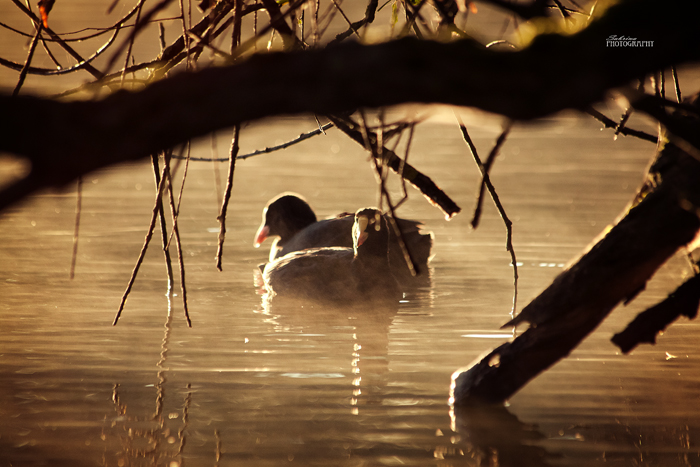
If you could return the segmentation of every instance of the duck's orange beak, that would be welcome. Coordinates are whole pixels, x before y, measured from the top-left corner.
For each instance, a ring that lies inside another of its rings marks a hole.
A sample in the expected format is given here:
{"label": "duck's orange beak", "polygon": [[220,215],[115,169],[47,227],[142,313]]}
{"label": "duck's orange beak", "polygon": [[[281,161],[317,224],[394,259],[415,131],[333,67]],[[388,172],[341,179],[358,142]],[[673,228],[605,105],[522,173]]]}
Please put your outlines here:
{"label": "duck's orange beak", "polygon": [[264,225],[261,225],[256,234],[254,244],[255,248],[259,248],[260,246],[269,235],[269,226],[262,224]]}
{"label": "duck's orange beak", "polygon": [[364,232],[361,232],[358,238],[358,246],[362,245],[364,242],[368,237],[368,233],[366,231],[362,231]]}
{"label": "duck's orange beak", "polygon": [[369,221],[368,221],[367,217],[359,216],[356,220],[354,226],[353,224],[353,229],[355,229],[354,235],[356,239],[356,247],[362,245],[369,235],[366,231],[367,226]]}

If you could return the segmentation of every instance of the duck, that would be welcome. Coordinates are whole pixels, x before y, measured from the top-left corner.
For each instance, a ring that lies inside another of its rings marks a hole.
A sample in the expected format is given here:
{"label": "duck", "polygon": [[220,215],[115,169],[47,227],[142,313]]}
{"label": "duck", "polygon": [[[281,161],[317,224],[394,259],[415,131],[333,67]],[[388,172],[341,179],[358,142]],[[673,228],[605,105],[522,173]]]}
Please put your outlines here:
{"label": "duck", "polygon": [[[284,192],[269,200],[262,212],[262,221],[255,235],[254,245],[257,249],[268,238],[274,238],[269,255],[269,262],[293,252],[313,248],[337,247],[353,248],[352,228],[356,215],[345,212],[328,219],[318,220],[315,213],[308,203],[301,195],[291,192]],[[432,257],[431,252],[434,235],[422,231],[423,224],[418,221],[396,218],[417,269],[418,277],[427,275],[428,263]],[[411,281],[413,277],[407,265],[397,236],[392,229],[389,230],[389,261],[392,273],[401,283]],[[388,215],[383,216],[389,220]]]}
{"label": "duck", "polygon": [[264,285],[270,298],[278,296],[344,305],[372,302],[398,303],[402,295],[400,288],[390,269],[388,252],[389,246],[389,226],[385,216],[376,208],[362,208],[355,213],[350,231],[354,247],[329,247],[315,248],[292,252],[273,260],[265,265],[262,274]]}

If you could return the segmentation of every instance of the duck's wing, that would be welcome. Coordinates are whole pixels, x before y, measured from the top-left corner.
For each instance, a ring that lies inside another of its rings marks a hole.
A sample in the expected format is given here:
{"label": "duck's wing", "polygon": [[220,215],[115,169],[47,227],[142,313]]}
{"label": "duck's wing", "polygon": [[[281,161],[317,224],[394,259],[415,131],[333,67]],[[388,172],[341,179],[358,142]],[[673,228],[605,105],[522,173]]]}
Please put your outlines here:
{"label": "duck's wing", "polygon": [[277,295],[292,297],[328,300],[341,300],[349,294],[355,287],[352,270],[353,250],[348,248],[322,248],[290,253],[267,264],[263,272],[263,276],[267,289]]}
{"label": "duck's wing", "polygon": [[[419,221],[397,218],[396,221],[403,234],[407,247],[418,266],[425,266],[432,257],[432,252],[433,236],[432,232],[425,232],[421,229],[425,226]],[[392,268],[399,267],[408,270],[403,254],[395,234],[392,229],[391,233],[390,250],[390,261]]]}
{"label": "duck's wing", "polygon": [[318,221],[310,225],[299,232],[286,242],[284,246],[276,252],[276,257],[280,258],[290,253],[314,248],[341,247],[352,248],[353,244],[352,239],[352,226],[355,218],[346,216]]}

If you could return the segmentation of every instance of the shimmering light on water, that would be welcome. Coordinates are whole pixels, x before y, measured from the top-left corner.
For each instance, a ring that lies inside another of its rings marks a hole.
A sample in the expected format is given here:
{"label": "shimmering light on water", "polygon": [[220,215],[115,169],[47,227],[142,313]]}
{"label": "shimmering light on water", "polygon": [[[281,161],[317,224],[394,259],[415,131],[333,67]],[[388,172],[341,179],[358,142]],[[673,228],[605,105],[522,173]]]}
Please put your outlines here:
{"label": "shimmering light on water", "polygon": [[[333,132],[280,153],[250,159],[237,165],[222,274],[215,270],[218,204],[211,163],[192,163],[178,223],[183,237],[192,328],[186,328],[179,296],[173,299],[169,318],[162,255],[153,243],[118,326],[110,325],[139,250],[151,210],[153,185],[148,164],[129,165],[89,175],[86,179],[76,280],[68,281],[75,196],[70,186],[60,193],[43,194],[0,215],[0,355],[0,465],[163,465],[276,466],[292,462],[301,465],[501,465],[590,465],[594,464],[686,466],[698,464],[700,361],[696,355],[697,323],[680,320],[661,337],[657,346],[642,346],[630,356],[620,356],[608,339],[645,306],[655,302],[673,287],[686,269],[682,261],[672,262],[633,304],[619,310],[570,356],[534,381],[502,408],[452,410],[447,406],[450,374],[513,335],[499,327],[508,320],[512,299],[512,273],[502,221],[489,203],[476,232],[468,226],[477,177],[454,125],[438,121],[417,127],[411,160],[465,209],[450,222],[414,192],[399,214],[422,220],[435,234],[435,254],[427,284],[411,292],[393,309],[343,311],[319,306],[291,307],[265,303],[253,278],[258,264],[266,260],[267,249],[251,247],[264,202],[283,190],[304,193],[321,217],[376,203],[376,183],[362,150]],[[537,126],[516,126],[493,170],[493,181],[514,224],[522,306],[544,288],[580,250],[624,209],[653,151],[653,146],[625,138],[614,142],[587,119],[565,115]],[[252,125],[241,134],[246,151],[264,146],[272,132],[284,141],[316,125],[312,118]],[[473,136],[477,146],[487,152],[497,132],[476,128]]]}

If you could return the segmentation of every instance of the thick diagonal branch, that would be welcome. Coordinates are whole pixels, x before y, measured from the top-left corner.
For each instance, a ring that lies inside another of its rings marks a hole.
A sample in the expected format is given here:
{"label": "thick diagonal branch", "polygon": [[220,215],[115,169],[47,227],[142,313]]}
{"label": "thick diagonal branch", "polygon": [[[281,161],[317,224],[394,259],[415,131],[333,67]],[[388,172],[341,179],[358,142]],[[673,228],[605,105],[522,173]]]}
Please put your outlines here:
{"label": "thick diagonal branch", "polygon": [[668,143],[660,155],[672,165],[664,172],[661,184],[631,209],[601,240],[596,243],[572,266],[557,277],[549,287],[523,309],[521,313],[504,326],[510,326],[528,322],[532,326],[516,339],[499,347],[465,371],[454,375],[453,396],[457,405],[475,402],[499,403],[507,399],[538,374],[568,354],[620,303],[631,299],[642,289],[658,268],[680,248],[692,241],[700,228],[698,213],[700,208],[700,161]]}
{"label": "thick diagonal branch", "polygon": [[[700,59],[700,30],[694,22],[700,15],[700,2],[671,1],[662,9],[652,0],[623,1],[577,35],[539,35],[528,48],[517,52],[496,52],[468,39],[445,44],[408,38],[376,45],[341,44],[327,49],[258,55],[238,65],[182,74],[160,81],[139,92],[118,91],[101,101],[63,102],[20,96],[0,96],[0,150],[28,157],[33,167],[28,177],[0,193],[0,210],[24,195],[46,186],[62,185],[87,172],[116,163],[141,158],[187,140],[240,123],[270,116],[308,112],[326,114],[412,102],[443,103],[476,107],[515,119],[537,118],[567,108],[585,108],[604,97],[607,91],[655,70]],[[619,32],[654,41],[654,48],[606,48],[606,37]],[[39,116],[52,124],[42,126],[40,139],[36,137],[37,127],[30,124]]]}

